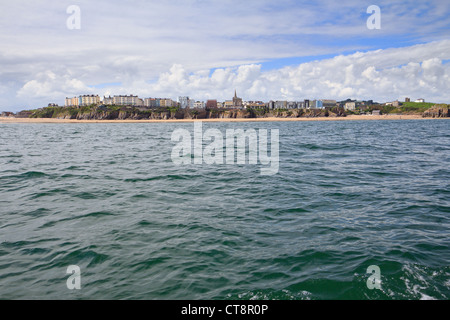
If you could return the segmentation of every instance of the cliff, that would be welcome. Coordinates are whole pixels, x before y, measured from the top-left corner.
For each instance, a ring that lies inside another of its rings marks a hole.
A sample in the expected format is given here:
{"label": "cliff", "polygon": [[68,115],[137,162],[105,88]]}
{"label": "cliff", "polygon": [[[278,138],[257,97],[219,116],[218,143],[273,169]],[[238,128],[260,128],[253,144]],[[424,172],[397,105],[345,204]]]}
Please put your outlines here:
{"label": "cliff", "polygon": [[425,111],[422,115],[424,117],[437,118],[441,118],[450,117],[450,109],[448,105],[436,105]]}
{"label": "cliff", "polygon": [[[271,110],[267,108],[231,109],[181,109],[177,107],[145,108],[118,106],[92,106],[74,107],[67,107],[51,106],[34,110],[22,111],[16,114],[9,115],[10,117],[25,118],[45,118],[66,119],[89,120],[156,120],[193,119],[231,119],[264,118],[272,117],[279,118],[305,118],[328,117],[346,117],[347,115],[343,108],[337,107],[329,109],[279,109]],[[413,103],[401,109],[389,110],[383,110],[382,114],[387,114],[391,113],[421,115],[425,118],[441,118],[450,117],[450,105],[442,104],[434,104],[428,103],[429,109],[424,109],[426,104],[421,104],[417,105]]]}
{"label": "cliff", "polygon": [[343,109],[337,108],[330,110],[287,109],[269,110],[264,108],[256,109],[190,109],[168,108],[159,108],[151,109],[131,107],[109,106],[90,106],[81,108],[63,107],[50,107],[34,110],[30,113],[29,117],[34,118],[76,119],[79,120],[124,120],[128,119],[133,120],[141,120],[145,119],[156,120],[191,119],[222,119],[259,118],[276,117],[280,118],[317,117],[341,117],[346,115]]}

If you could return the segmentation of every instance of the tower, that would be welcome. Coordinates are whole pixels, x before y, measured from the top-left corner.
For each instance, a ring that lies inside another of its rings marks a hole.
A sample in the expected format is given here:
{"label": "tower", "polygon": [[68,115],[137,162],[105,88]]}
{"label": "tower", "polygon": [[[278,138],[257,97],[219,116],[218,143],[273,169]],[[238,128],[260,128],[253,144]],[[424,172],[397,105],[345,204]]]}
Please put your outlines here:
{"label": "tower", "polygon": [[233,98],[233,107],[241,108],[243,104],[242,102],[242,98],[237,97],[237,92],[235,89],[235,94]]}

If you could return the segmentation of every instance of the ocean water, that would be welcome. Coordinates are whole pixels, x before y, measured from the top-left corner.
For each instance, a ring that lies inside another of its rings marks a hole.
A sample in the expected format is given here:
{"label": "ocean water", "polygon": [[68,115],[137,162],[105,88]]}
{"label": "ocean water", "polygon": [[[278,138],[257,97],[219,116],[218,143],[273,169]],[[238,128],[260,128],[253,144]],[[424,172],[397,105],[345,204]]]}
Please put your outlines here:
{"label": "ocean water", "polygon": [[[259,165],[174,164],[170,156],[175,143],[170,140],[175,129],[193,130],[193,123],[81,124],[0,124],[0,299],[320,299],[450,299],[450,122],[446,120],[395,121],[280,122],[242,123],[203,123],[204,129],[215,128],[223,132],[229,129],[279,129],[279,173],[267,176],[261,175]],[[72,264],[80,267],[81,290],[69,290],[67,267]],[[379,266],[381,286],[370,290],[367,284],[369,266]]]}

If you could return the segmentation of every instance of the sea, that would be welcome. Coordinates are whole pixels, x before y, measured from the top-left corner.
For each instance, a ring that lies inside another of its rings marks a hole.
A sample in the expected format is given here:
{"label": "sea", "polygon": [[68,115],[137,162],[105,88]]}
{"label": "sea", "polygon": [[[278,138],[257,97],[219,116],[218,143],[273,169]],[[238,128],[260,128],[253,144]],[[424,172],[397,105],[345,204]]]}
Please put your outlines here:
{"label": "sea", "polygon": [[174,134],[178,129],[194,133],[194,123],[0,123],[0,299],[99,300],[406,300],[432,299],[446,300],[450,297],[450,122],[446,120],[378,120],[371,121],[225,122],[203,122],[203,130],[212,129],[225,135],[227,129],[278,132],[278,171],[268,175],[261,174],[261,163],[174,163]]}

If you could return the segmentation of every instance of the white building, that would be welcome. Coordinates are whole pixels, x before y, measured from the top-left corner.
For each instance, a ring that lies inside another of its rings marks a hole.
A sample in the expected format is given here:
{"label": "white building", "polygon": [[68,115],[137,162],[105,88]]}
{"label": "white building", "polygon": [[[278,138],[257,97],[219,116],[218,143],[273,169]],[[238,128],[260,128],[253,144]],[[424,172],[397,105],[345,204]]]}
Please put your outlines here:
{"label": "white building", "polygon": [[103,104],[108,105],[113,105],[114,101],[113,97],[109,96],[108,97],[104,96],[103,100]]}
{"label": "white building", "polygon": [[65,105],[66,107],[75,106],[79,107],[80,106],[86,106],[100,104],[100,97],[97,95],[79,95],[81,96],[70,98],[66,98],[65,101]]}
{"label": "white building", "polygon": [[194,104],[194,108],[200,109],[204,109],[205,107],[205,102],[201,101],[196,101]]}
{"label": "white building", "polygon": [[415,100],[415,103],[423,103],[426,101],[422,98]]}
{"label": "white building", "polygon": [[141,99],[137,96],[129,95],[131,96],[124,95],[126,96],[119,95],[121,96],[114,96],[113,99],[113,103],[114,105],[131,106],[143,106],[144,104],[143,100]]}
{"label": "white building", "polygon": [[81,95],[83,96],[79,96],[79,106],[86,106],[98,104],[100,103],[100,97],[97,95]]}
{"label": "white building", "polygon": [[290,109],[297,109],[299,104],[299,102],[293,101],[288,101],[287,104],[287,108]]}
{"label": "white building", "polygon": [[233,100],[226,100],[225,102],[224,100],[223,107],[226,108],[233,108]]}
{"label": "white building", "polygon": [[356,102],[346,102],[344,106],[344,110],[353,111],[356,109]]}
{"label": "white building", "polygon": [[190,100],[188,96],[180,96],[178,99],[179,104],[180,102],[180,107],[183,109],[189,108],[190,106]]}
{"label": "white building", "polygon": [[275,101],[274,106],[275,109],[286,109],[287,107],[287,101]]}
{"label": "white building", "polygon": [[267,104],[262,101],[244,101],[243,104],[244,108],[260,108],[262,107],[263,109],[266,105]]}

